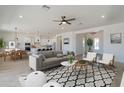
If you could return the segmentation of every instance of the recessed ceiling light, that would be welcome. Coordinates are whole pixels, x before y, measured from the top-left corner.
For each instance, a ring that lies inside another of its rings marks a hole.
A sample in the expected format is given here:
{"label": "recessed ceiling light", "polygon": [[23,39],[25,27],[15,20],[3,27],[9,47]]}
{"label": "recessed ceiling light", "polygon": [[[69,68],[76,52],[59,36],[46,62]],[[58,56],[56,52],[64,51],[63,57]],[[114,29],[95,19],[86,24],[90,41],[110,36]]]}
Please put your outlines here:
{"label": "recessed ceiling light", "polygon": [[21,16],[20,14],[19,18],[23,18],[22,14]]}
{"label": "recessed ceiling light", "polygon": [[106,16],[102,15],[101,17],[104,18]]}

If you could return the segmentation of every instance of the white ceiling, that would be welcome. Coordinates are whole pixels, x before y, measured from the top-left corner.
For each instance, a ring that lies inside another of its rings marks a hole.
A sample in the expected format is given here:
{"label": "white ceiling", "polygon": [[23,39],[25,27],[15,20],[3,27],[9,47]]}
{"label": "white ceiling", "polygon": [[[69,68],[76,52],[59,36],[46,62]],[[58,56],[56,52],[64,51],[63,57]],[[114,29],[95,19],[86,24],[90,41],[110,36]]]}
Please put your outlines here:
{"label": "white ceiling", "polygon": [[[49,10],[42,8],[42,5],[24,6],[4,5],[2,6],[1,4],[0,9],[0,31],[14,31],[14,28],[17,27],[17,30],[20,31],[28,32],[31,31],[39,31],[42,33],[56,33],[68,31],[74,31],[89,28],[98,26],[111,24],[120,22],[124,21],[124,6],[115,6],[91,5],[70,5],[66,6],[62,5],[55,6],[49,5],[50,9]],[[71,18],[75,17],[77,19],[71,23],[73,24],[71,25],[57,25],[60,23],[54,22],[52,21],[61,17],[59,16],[68,16],[66,17]],[[23,18],[19,18],[20,15],[24,17]],[[100,16],[104,15],[105,17],[103,18]],[[63,28],[65,29],[62,29]]]}

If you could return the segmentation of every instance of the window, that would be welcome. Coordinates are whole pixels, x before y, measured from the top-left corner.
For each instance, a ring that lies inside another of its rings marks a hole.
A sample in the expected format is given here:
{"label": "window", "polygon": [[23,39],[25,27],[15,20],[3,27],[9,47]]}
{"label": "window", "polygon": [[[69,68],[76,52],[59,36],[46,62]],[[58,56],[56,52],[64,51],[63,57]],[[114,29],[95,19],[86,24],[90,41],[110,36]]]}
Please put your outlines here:
{"label": "window", "polygon": [[83,38],[83,48],[85,48],[85,38]]}
{"label": "window", "polygon": [[99,38],[94,38],[94,46],[95,50],[99,50]]}

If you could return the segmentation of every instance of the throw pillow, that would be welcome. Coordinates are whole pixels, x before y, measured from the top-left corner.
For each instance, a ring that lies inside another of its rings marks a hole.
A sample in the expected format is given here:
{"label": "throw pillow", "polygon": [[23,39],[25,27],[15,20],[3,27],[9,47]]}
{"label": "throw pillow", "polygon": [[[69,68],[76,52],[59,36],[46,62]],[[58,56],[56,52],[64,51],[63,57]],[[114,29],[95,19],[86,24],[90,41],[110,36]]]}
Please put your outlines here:
{"label": "throw pillow", "polygon": [[63,57],[65,55],[61,54],[57,54],[57,57]]}
{"label": "throw pillow", "polygon": [[43,54],[39,54],[39,58],[43,59],[42,60],[43,62],[46,58]]}
{"label": "throw pillow", "polygon": [[47,58],[42,54],[33,54],[31,55],[38,58],[42,58],[42,62],[43,61]]}

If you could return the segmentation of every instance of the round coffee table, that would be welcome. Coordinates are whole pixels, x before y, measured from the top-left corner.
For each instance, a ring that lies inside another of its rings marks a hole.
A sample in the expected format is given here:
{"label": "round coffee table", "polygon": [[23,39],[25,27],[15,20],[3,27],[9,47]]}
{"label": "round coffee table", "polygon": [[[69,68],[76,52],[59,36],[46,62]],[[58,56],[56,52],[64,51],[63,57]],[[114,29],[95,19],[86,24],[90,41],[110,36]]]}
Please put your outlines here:
{"label": "round coffee table", "polygon": [[87,62],[84,60],[78,60],[78,61],[75,65],[75,70],[78,66],[79,67],[82,69],[86,69],[87,67]]}
{"label": "round coffee table", "polygon": [[75,60],[71,63],[68,62],[70,61],[65,61],[61,62],[61,65],[68,67],[75,65],[76,62],[78,62],[78,60]]}
{"label": "round coffee table", "polygon": [[61,62],[61,65],[67,67],[68,67],[68,69],[64,72],[69,72],[70,69],[69,68],[72,67],[72,71],[75,67],[75,65],[78,61],[79,60],[75,60],[71,63],[68,62],[70,61],[65,61]]}

